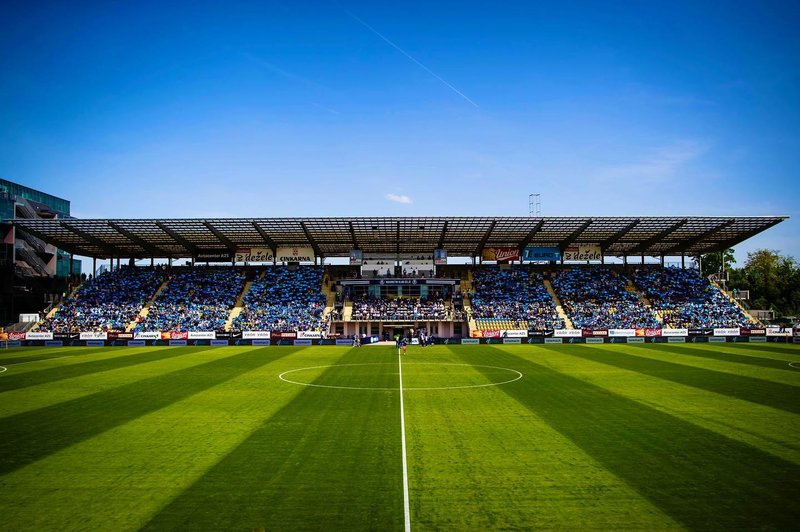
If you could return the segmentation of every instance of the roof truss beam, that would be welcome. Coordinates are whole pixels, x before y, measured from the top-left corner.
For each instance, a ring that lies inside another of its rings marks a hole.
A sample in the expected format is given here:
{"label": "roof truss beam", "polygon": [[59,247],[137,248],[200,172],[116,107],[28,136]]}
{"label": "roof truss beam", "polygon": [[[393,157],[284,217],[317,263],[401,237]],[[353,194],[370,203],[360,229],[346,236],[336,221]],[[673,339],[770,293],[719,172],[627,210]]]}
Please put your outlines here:
{"label": "roof truss beam", "polygon": [[530,243],[538,232],[540,231],[544,224],[544,219],[540,219],[532,229],[525,237],[520,243],[519,247],[520,251],[524,250]]}
{"label": "roof truss beam", "polygon": [[489,239],[498,221],[493,220],[490,225],[490,226],[484,234],[481,240],[473,252],[473,256],[478,256],[482,251]]}
{"label": "roof truss beam", "polygon": [[53,245],[62,250],[69,251],[71,254],[76,252],[80,255],[84,254],[79,246],[77,247],[73,244],[66,243],[57,238],[43,233],[27,226],[17,224],[16,229],[30,234],[40,239],[45,242]]}
{"label": "roof truss beam", "polygon": [[443,226],[441,234],[439,239],[437,243],[437,249],[442,249],[444,245],[445,238],[448,231],[448,222],[449,221],[445,220]]}
{"label": "roof truss beam", "polygon": [[299,221],[300,225],[308,241],[315,253],[319,257],[324,257],[318,245],[308,229],[304,221]]}
{"label": "roof truss beam", "polygon": [[141,247],[146,251],[150,252],[152,257],[160,257],[169,255],[161,249],[149,243],[145,240],[125,229],[116,223],[108,220],[108,225],[120,234]]}
{"label": "roof truss beam", "polygon": [[233,251],[238,247],[223,233],[209,222],[204,220],[203,224],[218,240],[230,250]]}
{"label": "roof truss beam", "polygon": [[105,252],[107,257],[119,257],[119,254],[115,252],[114,248],[102,240],[96,237],[76,228],[68,223],[62,221],[60,224],[63,228],[82,238],[91,244],[96,246]]}
{"label": "roof truss beam", "polygon": [[190,242],[174,231],[161,222],[156,220],[155,224],[163,231],[168,235],[177,243],[185,248],[189,254],[193,256],[197,254],[197,246]]}
{"label": "roof truss beam", "polygon": [[588,219],[583,223],[565,239],[559,244],[559,247],[562,252],[571,244],[576,241],[585,230],[593,223],[593,219]]}
{"label": "roof truss beam", "polygon": [[357,239],[352,221],[348,221],[349,232],[351,236],[353,247],[353,249],[360,249],[359,244]]}
{"label": "roof truss beam", "polygon": [[639,244],[627,252],[626,255],[629,254],[643,253],[653,245],[662,241],[662,240],[688,223],[688,219],[684,218],[671,226]]}
{"label": "roof truss beam", "polygon": [[259,234],[270,249],[272,250],[273,254],[277,253],[277,246],[273,239],[270,237],[264,229],[260,227],[256,221],[252,221],[253,226]]}
{"label": "roof truss beam", "polygon": [[783,219],[775,219],[765,226],[752,229],[720,243],[716,246],[713,251],[723,251],[730,248],[735,245],[746,240],[759,233],[781,222]]}
{"label": "roof truss beam", "polygon": [[638,218],[633,221],[607,239],[601,243],[601,250],[605,250],[617,242],[626,235],[634,228],[642,222]]}
{"label": "roof truss beam", "polygon": [[712,236],[735,223],[735,219],[731,219],[719,224],[719,225],[683,242],[681,242],[670,248],[665,251],[664,254],[668,255],[679,251],[684,252],[693,246]]}

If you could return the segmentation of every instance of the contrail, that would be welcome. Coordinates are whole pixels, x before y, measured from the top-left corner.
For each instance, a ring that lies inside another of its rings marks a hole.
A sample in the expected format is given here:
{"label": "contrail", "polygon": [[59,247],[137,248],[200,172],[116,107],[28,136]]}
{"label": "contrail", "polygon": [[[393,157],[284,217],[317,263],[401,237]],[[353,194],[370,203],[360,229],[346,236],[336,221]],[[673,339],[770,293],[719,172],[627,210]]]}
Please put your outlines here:
{"label": "contrail", "polygon": [[400,47],[367,23],[353,14],[346,11],[349,16],[361,24],[379,37],[388,44],[401,53],[424,70],[441,82],[465,100],[475,107],[480,108],[477,104],[451,84],[435,73]]}

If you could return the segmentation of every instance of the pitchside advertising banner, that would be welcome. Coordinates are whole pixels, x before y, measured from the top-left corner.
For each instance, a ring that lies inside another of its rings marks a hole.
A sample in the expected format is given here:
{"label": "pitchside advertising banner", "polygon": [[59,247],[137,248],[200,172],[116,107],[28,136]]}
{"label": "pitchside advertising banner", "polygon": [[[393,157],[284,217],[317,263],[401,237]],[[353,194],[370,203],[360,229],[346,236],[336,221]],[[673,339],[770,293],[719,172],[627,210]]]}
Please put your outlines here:
{"label": "pitchside advertising banner", "polygon": [[190,331],[188,334],[188,339],[199,339],[212,340],[216,338],[215,331]]}
{"label": "pitchside advertising banner", "polygon": [[582,337],[582,329],[556,329],[554,332],[554,337],[564,338],[575,337]]}
{"label": "pitchside advertising banner", "polygon": [[665,328],[660,331],[662,331],[661,336],[668,337],[688,337],[689,333],[688,329],[682,328],[678,328],[674,329],[670,328]]}
{"label": "pitchside advertising banner", "polygon": [[740,328],[714,328],[713,331],[714,336],[721,337],[740,336]]}
{"label": "pitchside advertising banner", "polygon": [[277,247],[277,262],[315,262],[315,255],[312,247],[302,247],[297,246],[293,247]]}
{"label": "pitchside advertising banner", "polygon": [[270,339],[270,331],[242,331],[242,339],[250,339],[248,340],[257,339]]}
{"label": "pitchside advertising banner", "polygon": [[473,338],[528,338],[528,330],[508,330],[486,331],[475,330],[470,333]]}
{"label": "pitchside advertising banner", "polygon": [[80,340],[106,340],[108,336],[106,332],[80,332]]}
{"label": "pitchside advertising banner", "polygon": [[323,334],[319,331],[297,331],[297,339],[321,339]]}
{"label": "pitchside advertising banner", "polygon": [[481,257],[485,261],[491,261],[504,262],[520,260],[519,248],[509,247],[488,247],[483,249]]}
{"label": "pitchside advertising banner", "polygon": [[274,262],[274,256],[271,249],[263,247],[249,247],[247,248],[237,248],[234,257],[234,262]]}
{"label": "pitchside advertising banner", "polygon": [[527,247],[523,250],[522,261],[540,262],[559,261],[561,258],[561,250],[557,247]]}
{"label": "pitchside advertising banner", "polygon": [[608,337],[632,337],[636,336],[636,329],[608,329]]}
{"label": "pitchside advertising banner", "polygon": [[563,253],[563,261],[598,261],[602,260],[602,254],[600,246],[596,244],[582,244],[580,245],[571,245],[566,248]]}
{"label": "pitchside advertising banner", "polygon": [[53,340],[53,332],[29,332],[25,334],[27,340]]}
{"label": "pitchside advertising banner", "polygon": [[134,339],[139,340],[157,340],[161,339],[161,331],[151,331],[149,332],[138,332],[134,334]]}

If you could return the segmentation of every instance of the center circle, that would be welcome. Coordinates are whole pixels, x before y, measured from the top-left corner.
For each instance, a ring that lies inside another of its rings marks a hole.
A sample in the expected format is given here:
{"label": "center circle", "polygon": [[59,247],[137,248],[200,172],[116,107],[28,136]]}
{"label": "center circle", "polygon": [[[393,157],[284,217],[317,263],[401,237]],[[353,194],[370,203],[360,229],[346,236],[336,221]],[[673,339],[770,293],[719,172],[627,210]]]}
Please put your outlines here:
{"label": "center circle", "polygon": [[[426,390],[448,390],[478,388],[503,385],[522,379],[523,374],[513,369],[493,366],[450,363],[422,362],[420,363],[402,363],[403,391]],[[278,376],[282,381],[303,386],[334,389],[400,391],[400,386],[393,386],[350,384],[328,384],[313,382],[321,373],[330,368],[342,368],[337,377],[348,379],[355,379],[361,382],[374,377],[385,378],[390,376],[397,382],[399,378],[399,369],[396,363],[366,363],[312,366],[285,371]],[[450,384],[437,386],[420,385],[431,379],[449,379]],[[390,373],[376,373],[373,366],[381,366],[396,370]],[[490,371],[467,372],[462,370],[478,368]],[[303,373],[310,376],[306,379],[302,378]],[[474,382],[477,380],[489,380],[489,382]]]}

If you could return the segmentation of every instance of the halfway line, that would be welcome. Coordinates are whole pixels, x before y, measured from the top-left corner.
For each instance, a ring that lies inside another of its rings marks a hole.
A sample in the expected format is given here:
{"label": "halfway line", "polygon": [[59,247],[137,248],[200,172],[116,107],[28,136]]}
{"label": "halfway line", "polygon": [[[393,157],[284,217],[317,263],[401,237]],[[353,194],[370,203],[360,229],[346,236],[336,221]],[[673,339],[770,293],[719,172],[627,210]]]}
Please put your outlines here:
{"label": "halfway line", "polygon": [[402,461],[403,479],[404,503],[404,516],[405,532],[411,532],[409,499],[407,465],[406,438],[404,412],[403,385],[401,356],[398,352],[399,386],[401,422]]}

